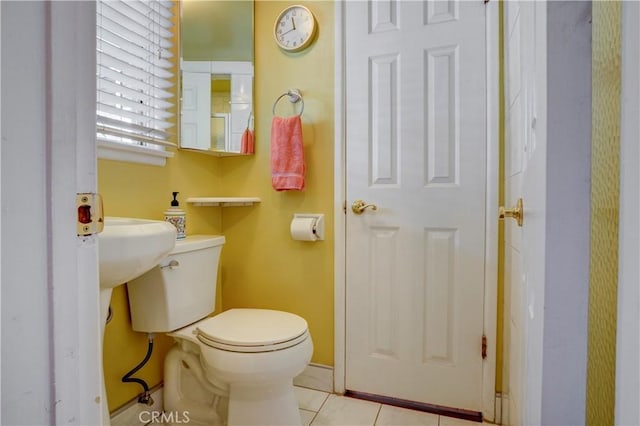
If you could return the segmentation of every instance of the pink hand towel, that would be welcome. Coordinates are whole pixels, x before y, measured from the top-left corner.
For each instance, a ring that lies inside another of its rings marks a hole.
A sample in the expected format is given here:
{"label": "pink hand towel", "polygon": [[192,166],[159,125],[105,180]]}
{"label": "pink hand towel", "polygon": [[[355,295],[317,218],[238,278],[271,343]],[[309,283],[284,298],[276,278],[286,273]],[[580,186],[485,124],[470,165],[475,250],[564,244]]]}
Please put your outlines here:
{"label": "pink hand towel", "polygon": [[254,136],[253,131],[248,128],[242,133],[241,144],[241,153],[246,154],[254,154]]}
{"label": "pink hand towel", "polygon": [[271,155],[272,185],[274,189],[278,191],[289,190],[300,190],[304,189],[304,178],[305,166],[303,150],[302,127],[300,116],[294,116],[290,117],[274,117],[272,121],[271,138]]}

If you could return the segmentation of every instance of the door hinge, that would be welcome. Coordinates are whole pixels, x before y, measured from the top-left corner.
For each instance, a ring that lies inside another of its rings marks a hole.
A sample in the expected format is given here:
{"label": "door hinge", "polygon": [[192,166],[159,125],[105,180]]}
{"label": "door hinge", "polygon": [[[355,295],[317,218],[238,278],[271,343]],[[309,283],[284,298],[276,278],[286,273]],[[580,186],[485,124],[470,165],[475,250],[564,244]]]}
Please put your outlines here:
{"label": "door hinge", "polygon": [[487,339],[486,335],[483,334],[482,336],[482,340],[481,349],[482,359],[486,359],[487,357]]}
{"label": "door hinge", "polygon": [[484,4],[486,4],[490,2],[490,0],[484,0]]}
{"label": "door hinge", "polygon": [[94,193],[77,193],[76,197],[77,217],[77,236],[88,236],[102,232],[104,226],[103,207],[101,195]]}

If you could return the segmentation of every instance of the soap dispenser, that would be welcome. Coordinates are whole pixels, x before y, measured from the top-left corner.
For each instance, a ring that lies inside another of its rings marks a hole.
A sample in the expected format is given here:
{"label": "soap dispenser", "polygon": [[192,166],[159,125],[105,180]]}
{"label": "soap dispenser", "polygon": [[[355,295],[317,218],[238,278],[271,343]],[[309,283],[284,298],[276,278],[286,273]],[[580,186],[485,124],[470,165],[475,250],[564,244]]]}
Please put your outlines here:
{"label": "soap dispenser", "polygon": [[185,228],[186,230],[186,218],[184,210],[180,209],[178,199],[177,201],[177,196],[179,192],[172,192],[173,196],[173,200],[171,202],[171,207],[164,212],[165,217],[165,221],[172,223],[176,227],[177,231],[177,239],[184,239],[186,235]]}

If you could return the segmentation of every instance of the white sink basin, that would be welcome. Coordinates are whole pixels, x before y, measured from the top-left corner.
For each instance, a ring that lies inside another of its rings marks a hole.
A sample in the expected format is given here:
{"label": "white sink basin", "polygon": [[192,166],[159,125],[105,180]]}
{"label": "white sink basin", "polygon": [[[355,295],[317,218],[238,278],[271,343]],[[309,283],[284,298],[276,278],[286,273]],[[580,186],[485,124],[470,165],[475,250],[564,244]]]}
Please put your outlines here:
{"label": "white sink basin", "polygon": [[101,289],[109,289],[125,283],[141,275],[156,266],[174,247],[176,239],[176,228],[168,222],[133,218],[105,217],[104,231],[99,234],[99,280]]}

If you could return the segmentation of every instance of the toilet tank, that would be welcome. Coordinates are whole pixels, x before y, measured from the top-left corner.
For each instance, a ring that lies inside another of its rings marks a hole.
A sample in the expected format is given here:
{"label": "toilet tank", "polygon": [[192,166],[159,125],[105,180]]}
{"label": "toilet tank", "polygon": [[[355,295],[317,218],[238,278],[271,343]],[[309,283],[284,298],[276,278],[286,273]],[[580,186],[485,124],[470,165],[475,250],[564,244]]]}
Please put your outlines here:
{"label": "toilet tank", "polygon": [[224,236],[193,235],[177,241],[174,250],[153,269],[128,283],[127,288],[133,330],[141,332],[169,332],[183,327],[205,317],[214,311],[215,305],[217,277],[220,254],[225,240]]}

